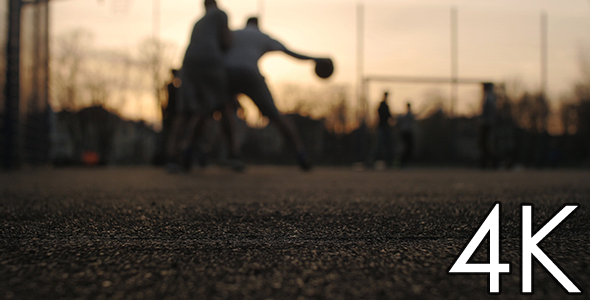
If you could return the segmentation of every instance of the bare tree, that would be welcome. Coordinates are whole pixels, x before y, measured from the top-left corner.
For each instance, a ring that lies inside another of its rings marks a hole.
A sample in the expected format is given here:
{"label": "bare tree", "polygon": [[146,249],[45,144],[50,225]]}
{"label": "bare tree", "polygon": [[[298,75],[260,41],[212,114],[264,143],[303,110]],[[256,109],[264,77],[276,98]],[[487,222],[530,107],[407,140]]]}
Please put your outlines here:
{"label": "bare tree", "polygon": [[92,106],[100,106],[105,107],[108,99],[109,95],[110,88],[107,76],[104,71],[104,69],[96,69],[85,73],[84,83],[83,87],[88,94],[89,99]]}
{"label": "bare tree", "polygon": [[158,111],[161,106],[164,95],[164,86],[167,76],[172,65],[172,60],[174,52],[174,48],[172,44],[153,37],[149,37],[142,40],[139,44],[138,51],[139,49],[139,59],[150,75],[152,83],[151,84],[158,109]]}
{"label": "bare tree", "polygon": [[569,134],[571,135],[576,133],[578,129],[579,120],[578,119],[578,105],[574,103],[568,103],[568,100],[566,100],[561,103],[560,112],[560,117],[564,134]]}
{"label": "bare tree", "polygon": [[547,123],[550,112],[550,108],[546,97],[541,93],[532,94],[525,92],[515,103],[513,111],[513,117],[516,123],[522,128],[530,131],[543,132],[547,129]]}
{"label": "bare tree", "polygon": [[590,56],[587,47],[580,47],[578,57],[581,77],[579,81],[574,84],[572,91],[569,95],[565,96],[561,102],[560,115],[564,131],[564,133],[575,134],[576,132],[586,134],[590,131]]}
{"label": "bare tree", "polygon": [[331,106],[328,112],[324,115],[325,121],[325,126],[328,131],[340,136],[350,132],[352,128],[351,120],[355,119],[355,112],[350,110],[350,106],[348,102],[347,96],[344,90],[339,90],[335,89],[333,93],[334,97],[331,102]]}
{"label": "bare tree", "polygon": [[519,98],[523,96],[527,89],[525,84],[521,78],[517,77],[514,77],[507,80],[505,80],[505,85],[504,83],[503,91],[506,97],[512,101],[514,101]]}
{"label": "bare tree", "polygon": [[[288,114],[299,114],[303,116],[309,116],[316,119],[323,118],[328,118],[331,114],[336,112],[335,107],[342,107],[342,102],[348,99],[347,95],[350,89],[344,85],[329,85],[320,87],[316,87],[297,84],[284,83],[281,87],[281,92],[277,98],[277,102],[284,112]],[[354,117],[355,112],[350,110],[349,103],[344,104],[346,116],[344,116],[347,120]]]}
{"label": "bare tree", "polygon": [[425,91],[424,95],[425,103],[420,111],[415,114],[421,117],[431,117],[436,115],[445,116],[448,114],[445,110],[445,103],[449,103],[449,100],[446,95],[440,88],[432,88]]}
{"label": "bare tree", "polygon": [[79,108],[80,77],[83,62],[87,56],[93,40],[93,34],[85,29],[76,29],[58,36],[54,41],[53,54],[51,64],[52,81],[51,82],[51,92],[54,104],[56,104],[62,109],[68,109],[70,110]]}

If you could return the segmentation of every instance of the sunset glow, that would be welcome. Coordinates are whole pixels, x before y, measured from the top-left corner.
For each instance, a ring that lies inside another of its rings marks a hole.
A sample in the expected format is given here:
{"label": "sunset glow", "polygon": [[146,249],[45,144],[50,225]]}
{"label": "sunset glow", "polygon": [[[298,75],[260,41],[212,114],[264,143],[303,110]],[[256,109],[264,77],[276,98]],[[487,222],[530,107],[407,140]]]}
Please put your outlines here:
{"label": "sunset glow", "polygon": [[[542,10],[548,14],[548,95],[554,106],[560,97],[569,91],[572,85],[579,77],[579,59],[584,50],[590,48],[590,4],[586,1],[499,1],[366,1],[365,5],[365,37],[364,74],[439,77],[450,77],[450,7],[456,5],[458,13],[458,33],[459,77],[485,79],[497,82],[521,82],[523,88],[535,91],[540,88],[540,17]],[[349,86],[348,102],[354,106],[357,100],[356,87],[358,75],[356,69],[356,1],[318,0],[313,1],[277,0],[265,0],[261,26],[263,30],[294,50],[312,55],[332,57],[336,64],[336,73],[327,81],[318,78],[313,74],[312,63],[296,61],[280,54],[271,54],[261,60],[261,70],[278,98],[280,86],[286,83],[314,86],[323,86],[332,84]],[[51,31],[53,36],[77,28],[84,28],[93,33],[95,47],[115,50],[136,49],[140,40],[153,34],[153,20],[152,1],[111,0],[101,1],[59,1],[52,3]],[[204,13],[200,0],[161,1],[159,19],[159,37],[174,46],[173,66],[179,68],[193,23]],[[425,111],[434,105],[430,96],[436,93],[448,99],[449,89],[448,85],[382,84],[369,87],[370,111],[375,109],[381,92],[389,89],[392,93],[392,111],[402,113],[406,101],[413,102],[417,112]],[[261,1],[219,0],[219,6],[228,13],[232,30],[241,28],[247,17],[256,14]],[[478,111],[480,103],[480,89],[476,86],[460,86],[457,114],[472,114]],[[120,112],[125,116],[158,121],[159,115],[145,96],[141,98],[143,111],[137,111],[138,105],[127,104]],[[286,109],[290,104],[276,98],[279,109]],[[441,104],[448,110],[448,103]]]}

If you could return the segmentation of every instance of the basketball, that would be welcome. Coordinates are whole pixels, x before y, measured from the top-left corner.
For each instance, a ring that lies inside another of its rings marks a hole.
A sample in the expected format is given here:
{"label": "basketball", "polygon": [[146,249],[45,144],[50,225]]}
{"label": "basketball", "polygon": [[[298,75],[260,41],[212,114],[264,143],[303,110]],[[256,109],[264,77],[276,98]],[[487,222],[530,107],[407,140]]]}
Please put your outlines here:
{"label": "basketball", "polygon": [[327,58],[325,59],[320,59],[316,60],[315,72],[318,77],[325,79],[329,78],[333,73],[334,71],[334,65],[331,59]]}

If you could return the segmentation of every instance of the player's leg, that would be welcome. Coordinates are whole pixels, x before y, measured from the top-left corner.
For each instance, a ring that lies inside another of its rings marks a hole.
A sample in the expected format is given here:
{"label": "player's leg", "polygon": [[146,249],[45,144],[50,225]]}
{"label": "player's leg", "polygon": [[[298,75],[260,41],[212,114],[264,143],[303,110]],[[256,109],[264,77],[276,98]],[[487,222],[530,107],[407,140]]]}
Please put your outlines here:
{"label": "player's leg", "polygon": [[[199,143],[199,139],[195,138],[196,137],[191,137],[192,142],[188,148],[193,150],[189,152],[195,153],[196,150],[198,157],[198,162],[200,167],[203,168],[208,165],[208,160],[206,152],[204,151],[202,147]],[[207,117],[200,118],[196,126],[195,132],[195,136],[202,136],[206,130],[207,126],[210,122],[212,118],[211,116]],[[191,154],[189,153],[189,155],[193,155]]]}
{"label": "player's leg", "polygon": [[173,157],[173,163],[178,166],[178,170],[190,171],[190,167],[186,168],[191,165],[190,154],[190,147],[195,130],[203,112],[207,106],[201,101],[203,90],[202,92],[203,73],[198,65],[191,64],[184,66],[181,75],[182,84],[179,90],[178,108],[184,115],[182,121],[172,125],[176,133],[173,138],[171,149]]}
{"label": "player's leg", "polygon": [[183,70],[183,82],[181,87],[185,92],[185,102],[191,112],[182,126],[185,133],[181,138],[179,142],[178,161],[184,171],[189,172],[192,166],[192,145],[199,135],[197,129],[205,126],[206,118],[212,112],[211,108],[212,99],[211,92],[208,87],[212,80],[209,70],[201,67],[193,64],[192,68]]}
{"label": "player's leg", "polygon": [[380,159],[383,159],[384,147],[385,142],[384,139],[384,131],[382,127],[378,127],[374,136],[375,138],[373,145],[371,157],[370,156],[368,167],[373,168],[374,166],[376,161]]}
{"label": "player's leg", "polygon": [[262,76],[259,73],[251,77],[252,81],[244,92],[248,96],[250,97],[257,106],[263,115],[269,118],[269,121],[276,125],[291,146],[293,147],[297,154],[297,159],[302,169],[307,170],[311,169],[311,165],[305,146],[299,133],[294,124],[287,118],[278,111],[275,104],[271,93]]}
{"label": "player's leg", "polygon": [[196,110],[194,90],[190,79],[184,71],[181,75],[184,83],[180,88],[177,95],[177,103],[175,116],[171,123],[170,134],[167,144],[166,149],[167,158],[168,162],[166,166],[168,171],[174,173],[180,171],[180,158],[179,156],[182,142],[186,133],[186,127],[187,121]]}
{"label": "player's leg", "polygon": [[238,100],[233,100],[228,103],[225,106],[222,110],[222,128],[227,139],[230,152],[230,166],[234,171],[241,172],[245,170],[246,166],[240,159],[240,147],[239,143],[237,139],[236,130],[236,107],[234,102]]}
{"label": "player's leg", "polygon": [[240,157],[240,149],[239,144],[237,140],[236,129],[236,111],[237,109],[236,104],[237,100],[234,95],[233,97],[231,97],[235,99],[227,103],[221,111],[222,113],[222,121],[221,125],[225,135],[227,137],[230,150],[230,154],[232,158],[236,158]]}
{"label": "player's leg", "polygon": [[222,72],[218,73],[218,78],[216,88],[217,88],[216,93],[221,101],[218,108],[222,113],[222,128],[226,137],[228,138],[228,143],[230,155],[229,160],[231,169],[237,172],[243,172],[247,166],[240,160],[240,148],[236,134],[236,117],[237,103],[236,94],[231,87],[229,71],[224,68]]}
{"label": "player's leg", "polygon": [[167,156],[169,160],[173,160],[176,153],[178,142],[180,138],[182,125],[184,122],[184,114],[177,114],[173,120],[171,125],[169,138],[167,142],[166,150]]}
{"label": "player's leg", "polygon": [[306,151],[305,147],[301,137],[294,123],[285,116],[279,113],[275,114],[271,113],[270,114],[262,112],[268,118],[271,123],[276,125],[279,129],[282,134],[291,146],[297,152]]}
{"label": "player's leg", "polygon": [[311,163],[307,154],[307,152],[298,130],[292,122],[282,114],[277,115],[269,116],[269,120],[273,123],[277,125],[279,129],[287,140],[294,148],[297,154],[297,160],[303,170],[311,170]]}
{"label": "player's leg", "polygon": [[[199,83],[198,87],[199,93],[198,98],[200,111],[188,122],[187,129],[189,138],[183,146],[183,150],[185,159],[183,165],[186,170],[190,170],[191,164],[189,159],[192,154],[191,144],[202,135],[202,130],[198,130],[201,124],[205,123],[212,113],[218,110],[223,112],[227,109],[232,109],[228,105],[230,97],[227,74],[225,69],[221,67],[206,69],[198,75]],[[245,167],[238,158],[238,148],[235,136],[235,125],[228,115],[222,123],[225,133],[229,137],[230,153],[230,164],[232,168],[237,171],[242,171]]]}

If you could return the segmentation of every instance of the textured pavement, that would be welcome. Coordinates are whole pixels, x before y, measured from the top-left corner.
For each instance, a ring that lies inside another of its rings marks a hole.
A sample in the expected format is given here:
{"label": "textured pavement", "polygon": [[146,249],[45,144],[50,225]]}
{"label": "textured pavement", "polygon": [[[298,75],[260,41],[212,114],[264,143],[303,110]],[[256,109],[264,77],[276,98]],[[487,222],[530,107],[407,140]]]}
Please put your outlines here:
{"label": "textured pavement", "polygon": [[[590,298],[590,171],[561,171],[485,172],[473,170],[425,169],[356,172],[346,168],[319,168],[304,174],[294,167],[252,167],[244,174],[235,174],[223,169],[196,171],[189,175],[168,175],[162,169],[147,168],[47,169],[0,173],[0,299],[431,299],[460,299],[499,298],[487,295],[487,275],[448,275],[447,271],[496,201],[502,202],[501,261],[511,263],[512,275],[502,275],[502,299],[565,299],[567,294],[542,266],[535,262],[533,296],[520,296],[520,203],[534,203],[535,231],[566,203],[579,203],[581,207],[541,243],[541,247],[585,293],[575,299]],[[476,261],[486,261],[488,248],[486,243],[476,255]]]}

